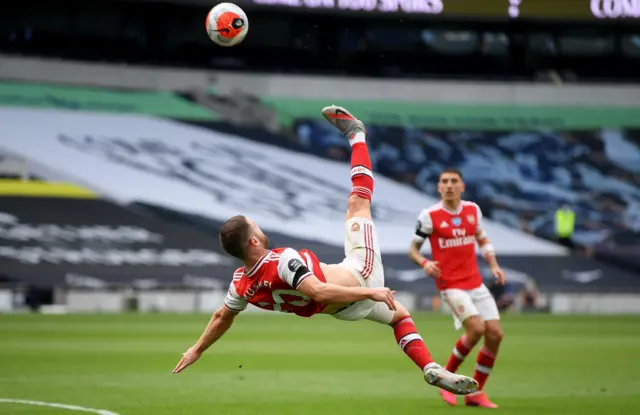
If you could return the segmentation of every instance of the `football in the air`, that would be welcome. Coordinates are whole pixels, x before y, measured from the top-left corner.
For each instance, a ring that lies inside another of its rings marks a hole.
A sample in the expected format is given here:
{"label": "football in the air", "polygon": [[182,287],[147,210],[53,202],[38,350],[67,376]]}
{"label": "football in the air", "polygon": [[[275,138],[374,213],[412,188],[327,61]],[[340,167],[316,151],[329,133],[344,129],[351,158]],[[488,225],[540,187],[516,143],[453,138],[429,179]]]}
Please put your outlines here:
{"label": "football in the air", "polygon": [[248,19],[244,11],[238,6],[232,3],[227,2],[218,4],[211,9],[208,14],[206,20],[206,27],[208,35],[216,44],[226,47],[234,46],[242,42],[248,33],[249,27]]}

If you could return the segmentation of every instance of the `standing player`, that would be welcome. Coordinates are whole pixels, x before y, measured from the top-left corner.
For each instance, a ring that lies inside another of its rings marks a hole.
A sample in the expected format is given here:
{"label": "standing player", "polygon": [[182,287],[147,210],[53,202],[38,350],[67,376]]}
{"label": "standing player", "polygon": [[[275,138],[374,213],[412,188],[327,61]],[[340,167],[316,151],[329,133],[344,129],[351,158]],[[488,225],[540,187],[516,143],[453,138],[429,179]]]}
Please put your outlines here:
{"label": "standing player", "polygon": [[[409,257],[424,269],[426,273],[436,279],[436,285],[443,299],[452,310],[456,329],[464,326],[465,334],[457,342],[445,369],[455,373],[458,368],[480,339],[484,336],[484,344],[478,354],[474,377],[478,381],[480,390],[465,397],[465,405],[498,408],[490,401],[482,390],[493,367],[503,335],[499,321],[499,312],[493,296],[483,282],[477,264],[475,246],[477,242],[484,257],[498,283],[505,284],[505,275],[498,265],[494,250],[483,228],[482,214],[478,205],[472,202],[461,200],[461,194],[465,189],[462,174],[456,169],[448,169],[441,173],[438,184],[438,190],[442,198],[441,202],[421,212],[418,218],[414,239],[409,251]],[[420,250],[427,237],[431,245],[433,262],[420,255]],[[442,398],[449,404],[454,406],[457,402],[456,396],[441,389]]]}
{"label": "standing player", "polygon": [[394,293],[384,286],[383,266],[375,228],[371,215],[370,207],[374,184],[363,124],[341,107],[330,106],[323,109],[323,116],[348,138],[352,148],[351,165],[352,189],[348,199],[345,227],[345,258],[341,263],[328,265],[319,261],[312,251],[289,248],[269,249],[268,239],[253,220],[243,216],[233,216],[222,226],[220,233],[221,243],[226,252],[244,262],[244,266],[235,271],[224,305],[215,312],[200,339],[185,353],[173,372],[178,373],[193,363],[230,328],[236,315],[250,304],[268,310],[292,313],[306,318],[319,313],[329,314],[340,320],[354,321],[365,319],[392,326],[398,345],[421,370],[427,382],[455,394],[468,394],[478,390],[478,383],[472,378],[451,373],[435,363],[415,326],[407,309],[394,298]]}

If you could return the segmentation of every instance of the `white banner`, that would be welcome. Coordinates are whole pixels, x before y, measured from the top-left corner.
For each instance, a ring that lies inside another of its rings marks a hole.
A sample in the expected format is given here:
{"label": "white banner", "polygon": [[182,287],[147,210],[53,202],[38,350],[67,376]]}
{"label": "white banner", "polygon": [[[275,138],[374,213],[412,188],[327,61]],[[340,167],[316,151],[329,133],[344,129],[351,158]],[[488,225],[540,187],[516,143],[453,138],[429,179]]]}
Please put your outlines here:
{"label": "white banner", "polygon": [[[347,198],[351,188],[349,164],[332,161],[172,121],[145,116],[94,114],[80,112],[24,109],[0,109],[1,147],[7,151],[19,154],[52,172],[123,202],[140,201],[207,216],[223,221],[234,215],[244,214],[257,221],[265,231],[276,231],[301,238],[342,246],[344,239],[344,217]],[[418,213],[424,208],[436,203],[435,199],[406,186],[378,175],[376,179],[373,206],[381,249],[387,253],[406,252],[411,242]],[[486,221],[486,228],[499,254],[562,255],[567,251],[556,245],[505,226]]]}

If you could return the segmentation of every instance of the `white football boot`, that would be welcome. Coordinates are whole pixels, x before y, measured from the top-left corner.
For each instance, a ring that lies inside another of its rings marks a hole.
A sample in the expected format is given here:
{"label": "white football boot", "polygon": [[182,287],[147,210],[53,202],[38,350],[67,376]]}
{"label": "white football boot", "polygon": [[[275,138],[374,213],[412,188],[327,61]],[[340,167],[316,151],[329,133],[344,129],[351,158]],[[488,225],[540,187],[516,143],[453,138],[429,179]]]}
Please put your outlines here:
{"label": "white football boot", "polygon": [[431,385],[436,386],[457,395],[467,395],[476,392],[479,388],[478,382],[474,379],[470,377],[450,372],[436,363],[431,363],[425,367],[424,372],[425,381]]}

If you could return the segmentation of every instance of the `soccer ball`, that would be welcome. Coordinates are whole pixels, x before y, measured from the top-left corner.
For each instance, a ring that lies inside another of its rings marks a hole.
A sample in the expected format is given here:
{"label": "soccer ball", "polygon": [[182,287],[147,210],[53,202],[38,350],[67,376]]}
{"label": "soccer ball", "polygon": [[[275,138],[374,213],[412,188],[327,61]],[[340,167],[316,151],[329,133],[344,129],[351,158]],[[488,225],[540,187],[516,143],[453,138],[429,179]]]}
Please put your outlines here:
{"label": "soccer ball", "polygon": [[232,3],[225,2],[218,4],[211,9],[208,14],[206,20],[206,27],[208,35],[216,44],[226,47],[234,46],[242,42],[248,32],[249,28],[248,18],[243,10],[238,6]]}

